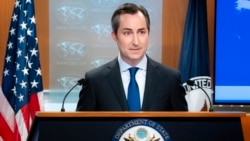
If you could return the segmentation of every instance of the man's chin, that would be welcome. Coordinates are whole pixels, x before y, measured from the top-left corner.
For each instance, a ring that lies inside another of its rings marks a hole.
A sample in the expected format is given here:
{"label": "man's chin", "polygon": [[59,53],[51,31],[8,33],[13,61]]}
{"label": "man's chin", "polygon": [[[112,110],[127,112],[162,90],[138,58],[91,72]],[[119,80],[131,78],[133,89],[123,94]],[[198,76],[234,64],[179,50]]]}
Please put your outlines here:
{"label": "man's chin", "polygon": [[140,55],[132,55],[131,57],[130,55],[130,60],[135,61],[139,61],[144,57]]}

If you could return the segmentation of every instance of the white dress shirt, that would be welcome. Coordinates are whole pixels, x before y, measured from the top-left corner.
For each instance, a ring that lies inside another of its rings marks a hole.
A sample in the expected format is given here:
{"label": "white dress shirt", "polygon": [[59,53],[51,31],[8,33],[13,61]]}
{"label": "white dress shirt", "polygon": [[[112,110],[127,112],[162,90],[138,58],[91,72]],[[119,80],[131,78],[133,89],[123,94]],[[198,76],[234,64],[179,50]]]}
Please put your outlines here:
{"label": "white dress shirt", "polygon": [[[139,64],[135,66],[134,67],[135,67],[139,68],[136,74],[135,78],[139,88],[140,98],[140,103],[142,108],[142,106],[143,100],[145,87],[146,77],[147,59],[146,55],[145,55]],[[120,55],[118,55],[118,60],[120,68],[121,76],[125,93],[127,99],[128,93],[128,87],[130,80],[130,73],[128,69],[132,67],[133,67],[133,66],[131,66],[121,59]]]}

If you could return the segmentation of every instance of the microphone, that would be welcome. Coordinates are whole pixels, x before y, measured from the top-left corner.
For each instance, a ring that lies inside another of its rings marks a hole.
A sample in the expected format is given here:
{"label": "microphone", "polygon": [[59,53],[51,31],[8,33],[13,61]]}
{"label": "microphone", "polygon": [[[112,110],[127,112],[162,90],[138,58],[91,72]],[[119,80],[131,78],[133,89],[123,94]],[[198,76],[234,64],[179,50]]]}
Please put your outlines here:
{"label": "microphone", "polygon": [[86,83],[85,79],[83,78],[77,81],[77,84],[76,84],[68,91],[64,97],[62,104],[61,111],[62,112],[66,111],[65,110],[64,106],[65,100],[66,98],[73,89],[78,85],[85,85]]}
{"label": "microphone", "polygon": [[193,80],[187,80],[187,82],[186,83],[191,86],[196,86],[203,91],[207,98],[208,98],[210,107],[209,110],[209,111],[213,111],[213,106],[210,98],[207,93],[203,88],[196,84],[195,85],[195,81]]}

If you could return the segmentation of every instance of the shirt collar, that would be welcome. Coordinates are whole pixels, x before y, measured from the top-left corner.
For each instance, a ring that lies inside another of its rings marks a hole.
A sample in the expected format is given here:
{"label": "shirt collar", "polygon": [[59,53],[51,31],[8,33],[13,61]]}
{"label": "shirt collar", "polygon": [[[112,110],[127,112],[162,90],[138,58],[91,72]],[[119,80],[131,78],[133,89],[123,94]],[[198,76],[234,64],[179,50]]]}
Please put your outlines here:
{"label": "shirt collar", "polygon": [[[122,72],[126,71],[130,68],[133,67],[128,64],[123,60],[122,59],[119,53],[118,57],[118,61],[120,66],[120,71]],[[145,54],[144,57],[142,59],[135,67],[137,67],[142,70],[145,70],[146,72],[147,64],[147,58]]]}

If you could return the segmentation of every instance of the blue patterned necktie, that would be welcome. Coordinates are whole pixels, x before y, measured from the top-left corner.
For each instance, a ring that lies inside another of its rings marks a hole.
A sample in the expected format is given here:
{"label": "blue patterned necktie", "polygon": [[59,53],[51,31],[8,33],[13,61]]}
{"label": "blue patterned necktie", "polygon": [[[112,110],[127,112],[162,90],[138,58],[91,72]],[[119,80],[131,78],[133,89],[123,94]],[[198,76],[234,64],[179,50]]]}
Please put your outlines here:
{"label": "blue patterned necktie", "polygon": [[133,67],[129,69],[130,73],[130,81],[128,89],[128,98],[129,110],[132,111],[140,111],[140,99],[139,90],[135,77],[135,75],[138,69],[137,67]]}

